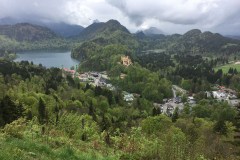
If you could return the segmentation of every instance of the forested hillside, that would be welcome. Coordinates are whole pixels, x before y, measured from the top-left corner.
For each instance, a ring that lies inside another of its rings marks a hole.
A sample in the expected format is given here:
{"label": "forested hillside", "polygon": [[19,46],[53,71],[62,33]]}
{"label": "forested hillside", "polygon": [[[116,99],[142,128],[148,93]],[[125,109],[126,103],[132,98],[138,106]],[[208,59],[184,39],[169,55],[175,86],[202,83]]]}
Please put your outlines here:
{"label": "forested hillside", "polygon": [[216,56],[223,55],[228,55],[233,54],[239,51],[240,49],[240,41],[238,40],[225,37],[217,33],[205,32],[201,32],[201,31],[197,29],[193,29],[182,35],[177,34],[165,36],[164,35],[152,36],[142,36],[137,38],[139,39],[141,46],[142,50],[163,49],[167,51],[168,53],[173,54],[198,54],[207,56],[212,55]]}
{"label": "forested hillside", "polygon": [[[40,159],[164,159],[221,159],[239,159],[236,154],[240,150],[234,145],[235,141],[234,138],[237,121],[237,111],[224,102],[218,102],[214,100],[201,100],[195,107],[186,106],[181,113],[175,112],[172,118],[162,114],[151,105],[149,97],[144,98],[144,93],[130,105],[122,100],[121,91],[112,91],[99,87],[94,87],[86,83],[79,82],[78,79],[73,79],[69,76],[63,77],[60,69],[55,68],[47,69],[41,66],[36,66],[27,62],[15,63],[3,60],[0,63],[0,97],[1,101],[0,106],[1,133],[0,134],[1,142],[0,159],[17,159],[20,157],[24,159],[33,159],[37,157]],[[139,74],[147,75],[144,70],[139,70]],[[161,82],[155,84],[162,84],[168,82],[162,78]],[[152,74],[148,73],[148,77],[155,81]],[[127,79],[133,79],[135,74],[131,73],[132,76]],[[137,70],[133,68],[128,71],[130,72]],[[143,80],[139,80],[138,84]],[[164,91],[168,91],[161,87]]]}
{"label": "forested hillside", "polygon": [[21,24],[11,25],[4,25],[0,26],[0,34],[5,36],[11,39],[13,39],[17,41],[37,41],[44,40],[48,39],[57,38],[56,34],[49,29],[44,27],[33,25],[26,23],[19,23]]}
{"label": "forested hillside", "polygon": [[[162,56],[157,53],[164,53],[168,55],[198,55],[210,57],[219,57],[223,56],[226,58],[232,57],[239,53],[240,49],[240,41],[224,37],[220,34],[208,32],[202,32],[197,29],[192,30],[182,35],[177,34],[164,36],[160,34],[156,35],[152,34],[144,34],[143,32],[139,32],[135,34],[131,34],[127,29],[118,22],[114,20],[111,20],[105,23],[94,23],[88,27],[83,30],[79,36],[75,38],[82,42],[72,49],[72,57],[80,60],[84,62],[82,66],[84,68],[91,67],[89,68],[94,69],[101,70],[101,67],[94,67],[99,61],[100,57],[104,57],[110,62],[116,61],[116,53],[109,54],[105,54],[104,47],[108,46],[111,47],[122,45],[127,50],[122,52],[118,52],[118,58],[122,55],[128,55],[135,60],[140,63],[146,57],[138,55],[146,54],[150,51],[156,53],[155,57]],[[171,66],[175,65],[170,62],[166,62]],[[102,69],[106,71],[106,67]],[[149,64],[154,66],[155,64]],[[154,59],[152,56],[152,60]],[[139,57],[140,59],[136,58]]]}
{"label": "forested hillside", "polygon": [[30,24],[26,23],[18,23],[20,24],[12,25],[1,25],[0,28],[0,47],[1,49],[17,51],[31,50],[46,49],[65,49],[70,47],[69,42],[65,39],[58,36],[52,31],[49,29],[45,27]]}
{"label": "forested hillside", "polygon": [[78,59],[82,61],[81,66],[82,70],[99,70],[97,71],[109,70],[116,66],[120,59],[121,55],[134,55],[137,49],[139,44],[136,38],[123,26],[119,22],[115,20],[110,20],[105,23],[94,23],[82,31],[78,38],[82,39],[82,43],[76,47],[72,49],[72,57]]}

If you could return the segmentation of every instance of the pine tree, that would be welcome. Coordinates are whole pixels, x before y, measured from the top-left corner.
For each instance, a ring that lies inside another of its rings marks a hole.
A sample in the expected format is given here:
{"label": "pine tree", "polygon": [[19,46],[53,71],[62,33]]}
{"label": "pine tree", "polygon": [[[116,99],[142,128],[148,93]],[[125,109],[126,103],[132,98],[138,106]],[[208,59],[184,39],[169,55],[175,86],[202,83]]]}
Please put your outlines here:
{"label": "pine tree", "polygon": [[87,136],[85,132],[84,133],[85,125],[85,119],[83,117],[82,122],[82,128],[83,132],[81,137],[82,141],[86,141],[87,140]]}
{"label": "pine tree", "polygon": [[215,124],[213,128],[214,131],[222,135],[227,135],[227,127],[225,123],[226,122],[222,120],[218,120]]}
{"label": "pine tree", "polygon": [[54,96],[55,102],[56,104],[55,105],[54,112],[56,116],[55,123],[57,125],[59,121],[59,109],[58,104],[59,100],[57,96],[55,94]]}
{"label": "pine tree", "polygon": [[154,116],[158,115],[157,114],[156,112],[157,112],[155,107],[153,107],[152,114]]}
{"label": "pine tree", "polygon": [[98,96],[102,94],[102,88],[100,86],[96,86],[94,92],[95,92],[95,96]]}
{"label": "pine tree", "polygon": [[238,72],[236,68],[235,68],[233,72],[234,74],[238,74]]}
{"label": "pine tree", "polygon": [[[236,127],[234,139],[234,145],[238,146],[239,148],[240,146],[240,103],[237,108],[238,108],[238,113],[236,117],[235,118],[235,125]],[[240,151],[239,150],[237,154],[240,155]]]}
{"label": "pine tree", "polygon": [[0,105],[0,126],[4,126],[5,124],[5,120],[3,118],[3,104],[1,100]]}
{"label": "pine tree", "polygon": [[96,121],[97,121],[97,119],[94,106],[93,105],[92,101],[90,102],[89,111],[89,115],[92,116],[93,120]]}
{"label": "pine tree", "polygon": [[42,98],[40,98],[38,108],[38,119],[40,124],[42,124],[46,123],[47,116],[46,115],[46,107],[44,102]]}
{"label": "pine tree", "polygon": [[228,71],[229,74],[233,74],[233,69],[230,67]]}
{"label": "pine tree", "polygon": [[172,116],[172,122],[176,122],[179,117],[179,114],[178,111],[179,113],[179,109],[180,108],[176,107]]}
{"label": "pine tree", "polygon": [[31,110],[28,110],[26,114],[26,119],[28,120],[32,120],[33,116]]}
{"label": "pine tree", "polygon": [[161,108],[159,107],[153,107],[152,115],[155,116],[161,114]]}
{"label": "pine tree", "polygon": [[11,100],[10,96],[6,95],[1,102],[0,107],[0,121],[1,119],[0,125],[3,126],[8,123],[10,123],[14,121],[15,120],[16,120],[22,116],[23,116],[24,109],[22,105],[21,104],[18,106]]}
{"label": "pine tree", "polygon": [[86,91],[91,88],[91,86],[88,82],[85,87],[84,91]]}

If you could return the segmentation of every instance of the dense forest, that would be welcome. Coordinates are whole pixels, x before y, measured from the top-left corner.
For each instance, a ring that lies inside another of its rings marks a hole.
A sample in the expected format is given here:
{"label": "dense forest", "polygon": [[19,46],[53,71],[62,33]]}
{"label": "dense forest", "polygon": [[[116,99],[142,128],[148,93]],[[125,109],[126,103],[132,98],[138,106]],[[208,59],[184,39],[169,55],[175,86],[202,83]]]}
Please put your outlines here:
{"label": "dense forest", "polygon": [[[203,99],[194,107],[186,106],[182,112],[175,111],[173,116],[169,117],[156,110],[152,105],[151,101],[158,101],[153,97],[161,93],[163,97],[170,97],[171,93],[170,82],[163,78],[160,78],[147,70],[137,66],[130,67],[127,71],[129,75],[120,85],[127,87],[128,85],[135,92],[141,91],[141,86],[145,86],[143,89],[142,96],[138,98],[131,104],[126,103],[122,98],[121,90],[111,91],[107,89],[99,87],[93,87],[87,83],[83,83],[69,76],[63,78],[61,69],[53,68],[47,69],[41,65],[37,66],[28,62],[24,62],[16,63],[4,60],[0,61],[1,74],[0,79],[1,91],[0,116],[2,129],[1,132],[1,159],[16,159],[20,157],[27,159],[38,157],[42,159],[154,159],[237,159],[237,141],[234,137],[239,126],[239,112],[224,102],[218,102],[212,99]],[[151,96],[151,89],[155,94]],[[146,85],[140,84],[145,81]],[[155,83],[159,85],[157,89]],[[135,82],[134,84],[128,83]]]}

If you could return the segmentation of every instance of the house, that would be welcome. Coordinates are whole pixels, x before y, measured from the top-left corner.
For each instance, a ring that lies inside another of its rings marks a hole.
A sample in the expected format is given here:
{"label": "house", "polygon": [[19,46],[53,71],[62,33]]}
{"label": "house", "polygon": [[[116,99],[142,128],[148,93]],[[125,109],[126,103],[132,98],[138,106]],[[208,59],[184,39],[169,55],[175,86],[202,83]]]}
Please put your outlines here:
{"label": "house", "polygon": [[120,75],[120,79],[124,79],[127,75],[122,73]]}
{"label": "house", "polygon": [[212,94],[213,92],[213,97],[217,99],[227,99],[227,95],[224,91],[220,90],[218,91],[213,91]]}
{"label": "house", "polygon": [[134,99],[134,98],[133,94],[131,94],[125,91],[123,91],[123,97],[124,101],[129,102],[133,101]]}
{"label": "house", "polygon": [[190,96],[192,97],[188,97],[188,103],[191,104],[196,104],[196,99],[195,101],[194,97]]}
{"label": "house", "polygon": [[90,75],[95,78],[98,78],[99,77],[99,73],[95,72],[90,72]]}
{"label": "house", "polygon": [[180,97],[175,97],[174,100],[175,103],[181,103],[182,102],[182,98]]}
{"label": "house", "polygon": [[132,64],[132,62],[130,58],[128,57],[130,56],[121,56],[121,61],[124,66],[128,66]]}
{"label": "house", "polygon": [[237,96],[233,94],[229,94],[228,97],[228,99],[237,99]]}
{"label": "house", "polygon": [[167,104],[166,113],[167,115],[171,117],[174,111],[174,107],[170,104]]}
{"label": "house", "polygon": [[72,76],[73,79],[77,74],[78,76],[78,73],[74,70],[69,69],[67,68],[63,68],[64,73]]}
{"label": "house", "polygon": [[211,98],[212,96],[211,92],[207,91],[205,93],[207,98]]}
{"label": "house", "polygon": [[229,100],[228,103],[233,106],[240,106],[240,100],[238,99],[234,99],[236,100]]}
{"label": "house", "polygon": [[163,103],[167,103],[168,101],[167,97],[166,99],[165,97],[163,100]]}

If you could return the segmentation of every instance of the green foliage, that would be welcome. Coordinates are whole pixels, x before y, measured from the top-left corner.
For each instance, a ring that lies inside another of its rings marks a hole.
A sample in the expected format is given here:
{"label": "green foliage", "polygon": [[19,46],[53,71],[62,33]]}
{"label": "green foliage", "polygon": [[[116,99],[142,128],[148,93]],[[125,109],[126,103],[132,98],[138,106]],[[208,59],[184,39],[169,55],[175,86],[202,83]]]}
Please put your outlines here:
{"label": "green foliage", "polygon": [[57,128],[63,131],[67,134],[68,137],[73,137],[77,139],[81,139],[83,135],[84,137],[85,135],[85,140],[91,140],[95,138],[98,134],[99,130],[97,125],[96,122],[93,121],[91,116],[85,115],[80,115],[69,113],[64,113],[60,116]]}
{"label": "green foliage", "polygon": [[234,117],[238,114],[237,113],[236,109],[230,107],[228,104],[224,103],[220,103],[216,102],[212,104],[208,101],[202,100],[199,104],[194,107],[193,106],[193,111],[196,117],[203,118],[210,118],[214,120],[229,121],[233,122],[234,121]]}
{"label": "green foliage", "polygon": [[4,127],[3,132],[6,134],[16,138],[23,138],[24,133],[23,132],[25,131],[26,127],[26,120],[24,118],[20,118],[16,120],[9,124],[6,124]]}
{"label": "green foliage", "polygon": [[151,134],[155,134],[159,133],[164,132],[172,125],[171,122],[170,118],[164,115],[158,115],[160,116],[149,117],[142,121],[142,128],[145,133]]}
{"label": "green foliage", "polygon": [[86,71],[93,70],[97,71],[112,70],[119,62],[120,64],[120,59],[121,55],[127,55],[131,53],[131,51],[128,47],[124,45],[114,44],[110,44],[105,46],[101,46],[96,43],[89,41],[91,42],[86,42],[84,43],[80,46],[72,51],[72,57],[76,58],[81,60],[80,67],[81,71],[88,70]]}
{"label": "green foliage", "polygon": [[[203,100],[193,107],[187,105],[181,113],[176,110],[172,118],[158,112],[152,117],[153,106],[150,100],[159,101],[164,97],[171,97],[172,92],[171,90],[172,86],[169,80],[159,75],[159,73],[152,72],[137,65],[138,64],[123,69],[127,76],[122,81],[116,77],[114,82],[125,89],[133,91],[140,91],[141,96],[137,98],[130,104],[126,104],[123,100],[122,94],[120,90],[112,91],[100,87],[96,87],[67,78],[61,77],[61,70],[52,68],[48,69],[40,66],[36,66],[27,62],[16,63],[3,60],[0,64],[1,110],[1,118],[5,116],[9,123],[3,126],[0,133],[0,159],[7,159],[123,159],[188,159],[192,160],[199,159],[239,159],[235,153],[238,148],[233,145],[237,111],[225,103],[208,100]],[[3,115],[2,109],[8,111],[6,115]],[[151,93],[159,94],[160,98],[157,96]],[[2,108],[2,104],[7,107]]]}
{"label": "green foliage", "polygon": [[172,60],[171,61],[171,56],[164,53],[147,53],[142,55],[138,55],[138,58],[137,56],[140,65],[144,67],[150,69],[148,70],[157,71],[160,69],[164,69],[171,66],[174,67],[174,64]]}
{"label": "green foliage", "polygon": [[162,102],[163,97],[164,98],[169,98],[172,96],[171,83],[171,82],[164,78],[160,78],[157,73],[152,73],[148,70],[137,65],[134,65],[130,66],[125,70],[127,75],[124,79],[116,79],[113,83],[120,86],[124,90],[126,90],[133,93],[137,93],[141,95],[145,98],[151,101],[158,102]]}

